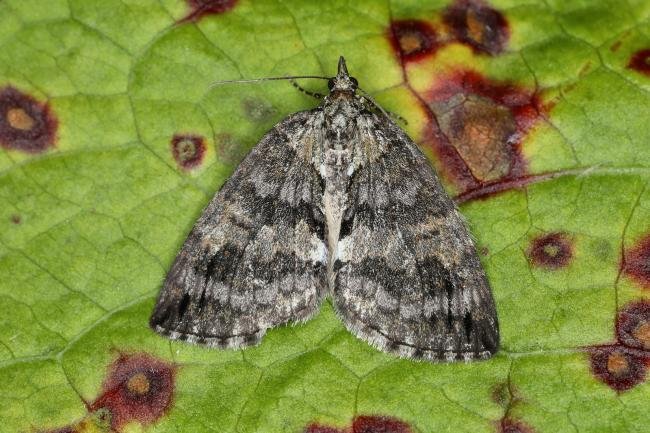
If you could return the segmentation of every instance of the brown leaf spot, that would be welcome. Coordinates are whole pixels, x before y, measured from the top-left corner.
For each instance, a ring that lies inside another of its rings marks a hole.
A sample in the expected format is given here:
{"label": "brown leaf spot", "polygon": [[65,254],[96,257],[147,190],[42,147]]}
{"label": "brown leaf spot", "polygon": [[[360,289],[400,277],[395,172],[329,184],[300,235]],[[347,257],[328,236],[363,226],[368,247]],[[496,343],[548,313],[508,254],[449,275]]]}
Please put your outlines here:
{"label": "brown leaf spot", "polygon": [[508,23],[501,13],[479,0],[457,0],[443,13],[443,20],[451,29],[457,40],[468,45],[476,52],[494,55],[501,53],[505,49],[509,36]]}
{"label": "brown leaf spot", "polygon": [[180,167],[186,170],[189,170],[198,166],[202,161],[206,148],[205,140],[202,136],[189,134],[175,134],[171,141],[171,148],[174,159],[175,159]]}
{"label": "brown leaf spot", "polygon": [[396,20],[391,23],[387,33],[388,38],[394,50],[403,62],[409,62],[419,60],[434,52],[438,47],[436,32],[430,24],[424,21],[418,20]]}
{"label": "brown leaf spot", "polygon": [[619,392],[627,390],[644,381],[648,359],[640,353],[615,344],[615,345],[596,346],[590,349],[590,361],[593,374],[600,380],[605,383],[611,388]]}
{"label": "brown leaf spot", "polygon": [[641,73],[646,75],[650,75],[650,49],[642,49],[634,53],[630,59],[628,64],[628,68],[635,70]]}
{"label": "brown leaf spot", "polygon": [[131,394],[136,395],[143,395],[147,394],[150,388],[150,383],[148,377],[144,373],[140,372],[135,374],[129,378],[127,384],[127,388]]}
{"label": "brown leaf spot", "polygon": [[646,350],[650,350],[650,302],[643,300],[628,304],[620,311],[617,317],[617,333],[620,343],[629,347]]}
{"label": "brown leaf spot", "polygon": [[111,428],[118,430],[127,423],[134,421],[144,425],[152,424],[165,414],[172,404],[176,369],[173,365],[144,353],[130,355],[123,354],[109,367],[109,371],[102,388],[102,393],[90,406],[91,412],[103,409],[108,411],[111,416]]}
{"label": "brown leaf spot", "polygon": [[13,128],[25,131],[32,129],[36,122],[30,115],[26,113],[24,109],[20,108],[10,108],[7,112],[6,117],[9,124]]}
{"label": "brown leaf spot", "polygon": [[504,382],[495,384],[492,388],[491,394],[492,400],[500,406],[504,407],[508,407],[512,401],[512,397],[510,391],[510,387],[508,383]]}
{"label": "brown leaf spot", "polygon": [[507,82],[494,82],[473,71],[459,71],[447,76],[440,77],[425,98],[432,112],[431,120],[424,132],[424,140],[432,146],[442,163],[441,172],[459,187],[461,195],[494,186],[495,191],[500,183],[510,183],[525,176],[526,165],[520,150],[521,143],[530,129],[540,120],[545,109],[534,92],[527,91]]}
{"label": "brown leaf spot", "polygon": [[39,102],[30,95],[23,93],[12,87],[0,88],[0,145],[6,148],[31,153],[39,153],[54,145],[58,123],[51,112],[48,104]]}
{"label": "brown leaf spot", "polygon": [[642,287],[646,289],[650,290],[650,235],[647,235],[631,248],[624,252],[621,266],[625,274]]}
{"label": "brown leaf spot", "polygon": [[607,359],[607,365],[606,367],[608,372],[616,376],[620,376],[627,373],[629,369],[629,364],[627,359],[621,352],[615,352],[611,353]]}
{"label": "brown leaf spot", "polygon": [[615,52],[617,52],[620,48],[623,42],[622,40],[616,40],[610,47],[610,51]]}
{"label": "brown leaf spot", "polygon": [[189,22],[197,22],[205,16],[216,14],[221,14],[231,10],[236,5],[238,0],[185,0],[190,8],[189,14],[179,21],[180,23]]}
{"label": "brown leaf spot", "polygon": [[16,214],[12,214],[10,218],[10,219],[12,223],[17,225],[21,223],[22,220],[20,215]]}
{"label": "brown leaf spot", "polygon": [[646,322],[640,324],[636,327],[632,333],[636,340],[642,344],[645,349],[650,349],[650,324],[647,320]]}
{"label": "brown leaf spot", "polygon": [[450,108],[441,112],[442,107],[437,107],[440,127],[451,143],[456,149],[474,177],[482,182],[492,181],[505,176],[510,172],[513,161],[513,149],[510,142],[516,131],[517,126],[513,115],[509,108],[498,104],[488,98],[476,95],[467,95],[459,94],[445,102]]}
{"label": "brown leaf spot", "polygon": [[555,270],[567,266],[573,257],[573,242],[571,238],[568,234],[560,232],[554,232],[533,239],[528,249],[527,254],[532,265],[551,270]]}

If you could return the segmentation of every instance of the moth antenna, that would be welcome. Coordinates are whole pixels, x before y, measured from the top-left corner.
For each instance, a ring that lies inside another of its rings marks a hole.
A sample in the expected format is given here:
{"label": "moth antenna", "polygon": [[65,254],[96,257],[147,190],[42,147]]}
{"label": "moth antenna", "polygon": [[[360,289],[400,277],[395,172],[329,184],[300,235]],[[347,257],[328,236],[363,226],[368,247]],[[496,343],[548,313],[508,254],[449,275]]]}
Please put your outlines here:
{"label": "moth antenna", "polygon": [[251,79],[243,79],[229,80],[217,81],[210,84],[208,88],[210,89],[219,85],[225,84],[238,83],[253,83],[267,81],[285,80],[304,79],[319,79],[328,80],[332,77],[315,76],[311,75],[304,75],[302,76],[294,76],[272,77],[267,77]]}
{"label": "moth antenna", "polygon": [[304,93],[317,99],[322,99],[323,95],[320,93],[307,90],[300,86],[296,81],[292,80],[291,79],[291,84],[297,89]]}

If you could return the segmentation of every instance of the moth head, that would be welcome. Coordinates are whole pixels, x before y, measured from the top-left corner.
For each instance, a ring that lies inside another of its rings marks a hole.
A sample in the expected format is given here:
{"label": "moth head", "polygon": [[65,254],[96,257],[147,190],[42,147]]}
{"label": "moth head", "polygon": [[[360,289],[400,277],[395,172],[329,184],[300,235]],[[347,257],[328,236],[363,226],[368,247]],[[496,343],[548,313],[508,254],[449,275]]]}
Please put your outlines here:
{"label": "moth head", "polygon": [[358,83],[355,78],[350,76],[347,70],[345,60],[342,55],[339,60],[338,67],[338,72],[336,76],[329,79],[328,83],[328,87],[331,93],[338,92],[350,92],[354,93],[358,87]]}

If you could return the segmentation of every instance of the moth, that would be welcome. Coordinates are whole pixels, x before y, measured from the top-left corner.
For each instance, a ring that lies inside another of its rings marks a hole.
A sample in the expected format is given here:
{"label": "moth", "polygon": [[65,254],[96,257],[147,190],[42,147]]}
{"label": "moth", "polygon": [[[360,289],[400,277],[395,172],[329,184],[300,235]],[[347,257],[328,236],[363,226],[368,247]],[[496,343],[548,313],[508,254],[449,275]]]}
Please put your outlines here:
{"label": "moth", "polygon": [[328,80],[329,93],[318,107],[290,115],[272,128],[246,157],[208,205],[190,233],[166,278],[149,323],[156,332],[174,339],[219,348],[242,348],[259,343],[268,329],[291,322],[304,322],[314,315],[325,297],[330,295],[335,311],[350,332],[381,350],[407,358],[443,361],[486,359],[496,352],[499,346],[498,322],[491,290],[462,216],[443,188],[430,163],[404,131],[370,98],[358,93],[358,81],[349,75],[344,57],[340,57],[337,75]]}

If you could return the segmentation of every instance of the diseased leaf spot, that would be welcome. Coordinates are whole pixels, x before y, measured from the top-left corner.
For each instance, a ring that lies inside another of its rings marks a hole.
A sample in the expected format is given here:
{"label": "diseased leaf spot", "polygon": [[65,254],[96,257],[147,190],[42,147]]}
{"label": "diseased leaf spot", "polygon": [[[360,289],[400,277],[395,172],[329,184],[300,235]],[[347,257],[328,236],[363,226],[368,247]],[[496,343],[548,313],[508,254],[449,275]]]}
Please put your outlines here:
{"label": "diseased leaf spot", "polygon": [[532,427],[522,421],[509,419],[510,418],[506,418],[501,421],[500,426],[500,433],[535,433]]}
{"label": "diseased leaf spot", "polygon": [[617,335],[620,343],[629,347],[646,350],[650,350],[650,302],[644,300],[631,303],[627,305],[618,313],[617,322]]}
{"label": "diseased leaf spot", "polygon": [[12,214],[10,218],[10,220],[12,223],[17,225],[21,223],[22,221],[22,219],[20,215],[18,214]]}
{"label": "diseased leaf spot", "polygon": [[27,131],[33,128],[34,124],[36,123],[34,119],[21,108],[10,108],[7,112],[6,117],[8,122],[10,126],[16,129]]}
{"label": "diseased leaf spot", "polygon": [[315,423],[311,423],[302,431],[305,433],[346,433],[346,431],[344,430],[329,426],[326,426]]}
{"label": "diseased leaf spot", "polygon": [[646,322],[640,324],[636,327],[632,333],[636,340],[638,340],[646,349],[650,349],[650,323],[646,321]]}
{"label": "diseased leaf spot", "polygon": [[613,52],[617,52],[621,46],[623,42],[622,40],[616,40],[610,47],[610,51]]}
{"label": "diseased leaf spot", "polygon": [[503,383],[498,383],[493,386],[491,394],[492,400],[500,406],[504,407],[508,407],[510,405],[512,400],[508,383],[502,382]]}
{"label": "diseased leaf spot", "polygon": [[217,154],[220,160],[228,164],[239,164],[246,154],[249,149],[235,139],[231,134],[225,133],[220,133],[215,136],[215,141],[217,145]]}
{"label": "diseased leaf spot", "polygon": [[397,20],[392,22],[388,30],[388,37],[391,44],[403,63],[419,60],[435,52],[438,47],[436,32],[431,25],[424,21],[416,20]]}
{"label": "diseased leaf spot", "polygon": [[494,82],[472,71],[461,71],[439,78],[425,98],[434,114],[424,133],[425,142],[430,144],[441,160],[443,174],[461,189],[460,201],[466,195],[479,194],[483,196],[501,190],[498,185],[512,183],[523,179],[526,173],[526,166],[520,147],[526,135],[541,118],[546,110],[542,105],[535,92],[525,90],[507,82]]}
{"label": "diseased leaf spot", "polygon": [[409,425],[393,417],[379,416],[359,416],[354,419],[352,426],[352,433],[411,433],[412,431]]}
{"label": "diseased leaf spot", "polygon": [[55,142],[58,123],[51,112],[48,104],[39,102],[31,96],[21,92],[11,86],[0,89],[0,145],[8,149],[18,150],[29,153],[40,153],[53,146]]}
{"label": "diseased leaf spot", "polygon": [[103,392],[90,406],[91,411],[106,409],[111,415],[111,428],[118,431],[129,422],[136,422],[145,425],[153,424],[164,415],[172,404],[175,378],[175,366],[144,353],[129,355],[123,354],[110,366],[108,375],[103,384]]}
{"label": "diseased leaf spot", "polygon": [[242,101],[242,107],[247,118],[255,122],[263,122],[267,121],[273,117],[276,112],[275,108],[267,103],[260,99],[254,98],[247,98]]}
{"label": "diseased leaf spot", "polygon": [[643,49],[634,53],[630,59],[628,64],[628,68],[629,68],[646,75],[650,75],[650,49]]}
{"label": "diseased leaf spot", "polygon": [[626,357],[622,353],[618,352],[613,352],[607,359],[607,371],[611,373],[616,376],[620,376],[628,372],[629,368],[629,364]]}
{"label": "diseased leaf spot", "polygon": [[192,169],[201,163],[205,153],[206,147],[205,141],[203,137],[196,135],[188,135],[178,134],[173,136],[171,143],[172,154],[180,167],[186,170]]}
{"label": "diseased leaf spot", "polygon": [[506,176],[511,170],[514,158],[514,151],[511,142],[516,132],[517,127],[513,114],[507,107],[500,105],[489,99],[475,95],[466,95],[459,94],[447,101],[451,108],[447,111],[441,112],[438,117],[441,128],[451,143],[456,149],[468,167],[474,177],[483,182],[490,181]]}
{"label": "diseased leaf spot", "polygon": [[650,290],[650,235],[647,235],[638,242],[635,246],[624,252],[621,266],[624,273],[643,288]]}
{"label": "diseased leaf spot", "polygon": [[619,392],[627,390],[644,381],[645,377],[648,358],[640,352],[631,350],[617,344],[612,345],[597,346],[590,349],[591,353],[590,358],[592,372],[598,379],[605,383],[611,388]]}
{"label": "diseased leaf spot", "polygon": [[382,416],[362,416],[355,417],[350,427],[342,428],[337,428],[316,423],[311,423],[302,431],[305,433],[413,433],[411,427],[406,423],[394,417]]}
{"label": "diseased leaf spot", "polygon": [[544,235],[534,239],[532,241],[527,252],[528,257],[532,265],[551,270],[559,269],[567,266],[571,261],[573,257],[573,244],[572,240],[568,234],[560,232],[555,232]]}
{"label": "diseased leaf spot", "polygon": [[204,16],[216,14],[221,14],[229,11],[237,5],[237,0],[186,0],[186,1],[190,8],[189,14],[179,21],[180,23],[187,22],[196,22],[203,18]]}
{"label": "diseased leaf spot", "polygon": [[468,45],[476,52],[494,55],[503,52],[508,41],[509,33],[507,21],[501,13],[479,0],[457,0],[443,13],[443,20],[451,29],[457,40]]}
{"label": "diseased leaf spot", "polygon": [[171,406],[174,392],[176,367],[164,361],[145,353],[121,354],[109,367],[107,376],[104,381],[101,394],[91,403],[87,404],[88,412],[81,420],[62,428],[48,431],[48,433],[89,432],[121,432],[126,425],[133,422],[146,426],[155,423],[166,413]]}
{"label": "diseased leaf spot", "polygon": [[127,388],[132,394],[137,395],[143,395],[147,394],[150,388],[150,383],[148,378],[143,372],[139,372],[129,377],[127,384]]}

